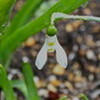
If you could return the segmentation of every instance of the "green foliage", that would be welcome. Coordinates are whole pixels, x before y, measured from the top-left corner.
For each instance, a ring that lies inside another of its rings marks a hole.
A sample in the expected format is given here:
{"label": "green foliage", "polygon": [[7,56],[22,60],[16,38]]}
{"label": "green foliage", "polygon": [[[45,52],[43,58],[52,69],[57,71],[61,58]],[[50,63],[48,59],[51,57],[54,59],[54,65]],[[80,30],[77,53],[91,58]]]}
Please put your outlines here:
{"label": "green foliage", "polygon": [[0,0],[0,32],[2,32],[2,31],[5,26],[3,25],[7,24],[10,14],[13,3],[14,5],[15,0]]}
{"label": "green foliage", "polygon": [[25,96],[27,99],[28,100],[35,100],[33,99],[38,100],[40,100],[40,98],[39,98],[37,90],[34,82],[33,77],[34,77],[33,74],[31,67],[28,63],[24,63],[22,67],[23,67],[23,72],[24,80],[14,80],[10,82],[7,77],[7,75],[5,69],[1,64],[0,67],[0,86],[4,92],[6,99],[7,100],[17,100],[14,94],[12,87],[15,88],[19,89]]}
{"label": "green foliage", "polygon": [[10,25],[8,27],[5,32],[6,36],[6,37],[12,34],[13,34],[13,32],[17,30],[17,29],[21,27],[29,21],[30,21],[31,18],[36,11],[37,9],[43,1],[41,0],[27,0],[20,11],[19,11],[12,21]]}
{"label": "green foliage", "polygon": [[17,100],[15,97],[11,84],[7,77],[6,71],[5,70],[3,66],[1,64],[0,66],[0,86],[4,92],[6,100]]}
{"label": "green foliage", "polygon": [[[80,94],[79,96],[79,100],[89,100],[87,96],[84,94]],[[69,100],[69,97],[65,96],[63,97],[62,97],[58,100]]]}
{"label": "green foliage", "polygon": [[58,100],[68,100],[68,97],[66,96],[62,97]]}
{"label": "green foliage", "polygon": [[23,73],[26,86],[28,94],[28,100],[40,100],[39,96],[38,95],[37,89],[33,80],[33,74],[31,66],[27,63],[24,63],[23,66]]}
{"label": "green foliage", "polygon": [[19,89],[25,96],[27,99],[28,97],[28,95],[26,86],[24,80],[12,80],[11,83],[12,87],[15,88]]}
{"label": "green foliage", "polygon": [[28,63],[24,63],[22,67],[23,69],[23,73],[24,79],[22,80],[15,80],[11,81],[12,87],[15,88],[19,89],[25,96],[27,100],[35,100],[33,99],[38,100],[40,100],[40,98],[39,98],[37,90],[33,79],[34,76],[30,65]]}
{"label": "green foliage", "polygon": [[24,63],[22,67],[23,69],[23,73],[24,79],[22,80],[15,80],[11,81],[12,87],[15,88],[19,89],[25,96],[27,100],[40,100],[40,97],[38,95],[37,89],[33,79],[34,77],[31,66],[27,63]]}
{"label": "green foliage", "polygon": [[84,94],[80,94],[79,96],[80,100],[89,100],[87,96]]}

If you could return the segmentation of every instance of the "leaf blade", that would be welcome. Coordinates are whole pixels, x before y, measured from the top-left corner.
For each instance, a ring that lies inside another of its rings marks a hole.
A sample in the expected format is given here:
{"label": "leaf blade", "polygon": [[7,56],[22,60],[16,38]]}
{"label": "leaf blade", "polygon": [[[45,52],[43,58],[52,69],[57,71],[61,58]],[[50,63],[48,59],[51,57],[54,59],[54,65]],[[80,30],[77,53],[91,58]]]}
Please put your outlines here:
{"label": "leaf blade", "polygon": [[6,35],[7,33],[6,37],[9,35],[13,34],[13,32],[24,25],[32,16],[35,12],[36,10],[40,5],[43,1],[41,0],[27,0],[20,11],[19,11],[12,21],[11,24],[12,25],[9,25],[5,32]]}
{"label": "leaf blade", "polygon": [[28,96],[29,100],[40,100],[40,97],[38,95],[37,89],[33,79],[34,76],[32,70],[31,66],[27,63],[24,63],[23,66],[23,70],[24,80],[26,84],[27,92],[28,90]]}
{"label": "leaf blade", "polygon": [[17,100],[14,94],[14,92],[12,88],[11,84],[7,77],[7,75],[5,69],[1,64],[0,66],[0,86],[3,90],[5,95],[6,100]]}

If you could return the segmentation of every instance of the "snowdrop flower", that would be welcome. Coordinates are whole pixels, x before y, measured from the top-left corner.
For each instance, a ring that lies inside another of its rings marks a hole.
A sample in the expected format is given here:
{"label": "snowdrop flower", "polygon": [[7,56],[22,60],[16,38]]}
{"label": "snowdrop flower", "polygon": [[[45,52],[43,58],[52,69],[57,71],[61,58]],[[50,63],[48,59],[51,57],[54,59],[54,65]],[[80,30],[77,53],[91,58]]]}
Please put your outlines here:
{"label": "snowdrop flower", "polygon": [[66,54],[64,50],[59,43],[57,39],[57,36],[56,35],[52,36],[48,36],[47,34],[45,41],[45,42],[42,48],[38,54],[36,60],[36,62],[35,63],[39,70],[40,69],[41,70],[45,64],[47,60],[47,52],[52,52],[56,51],[56,58],[58,63],[65,68],[67,67],[67,58]]}

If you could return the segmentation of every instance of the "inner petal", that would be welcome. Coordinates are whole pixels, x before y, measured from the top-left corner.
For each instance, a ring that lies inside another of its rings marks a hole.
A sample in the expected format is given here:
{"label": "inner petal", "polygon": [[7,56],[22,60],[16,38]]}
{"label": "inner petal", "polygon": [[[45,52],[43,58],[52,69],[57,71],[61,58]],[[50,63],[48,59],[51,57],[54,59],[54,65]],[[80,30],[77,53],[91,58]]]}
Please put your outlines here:
{"label": "inner petal", "polygon": [[50,52],[54,52],[55,50],[56,40],[56,36],[53,36],[49,37],[51,36],[46,36],[47,51]]}
{"label": "inner petal", "polygon": [[55,43],[54,42],[51,42],[47,43],[47,48],[48,52],[54,52],[55,50]]}

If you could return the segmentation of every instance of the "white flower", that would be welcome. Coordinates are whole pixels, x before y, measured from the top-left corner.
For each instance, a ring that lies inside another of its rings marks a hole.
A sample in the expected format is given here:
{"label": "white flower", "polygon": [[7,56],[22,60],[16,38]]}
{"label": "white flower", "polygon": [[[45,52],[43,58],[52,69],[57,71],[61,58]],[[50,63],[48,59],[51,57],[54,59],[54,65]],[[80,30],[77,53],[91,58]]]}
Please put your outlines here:
{"label": "white flower", "polygon": [[56,58],[58,63],[65,68],[67,67],[67,58],[66,54],[64,50],[59,43],[57,39],[57,38],[56,34],[55,36],[48,36],[47,34],[45,41],[45,42],[42,48],[37,56],[36,61],[35,63],[39,70],[40,69],[41,70],[45,64],[47,60],[47,52],[52,52],[56,51]]}

